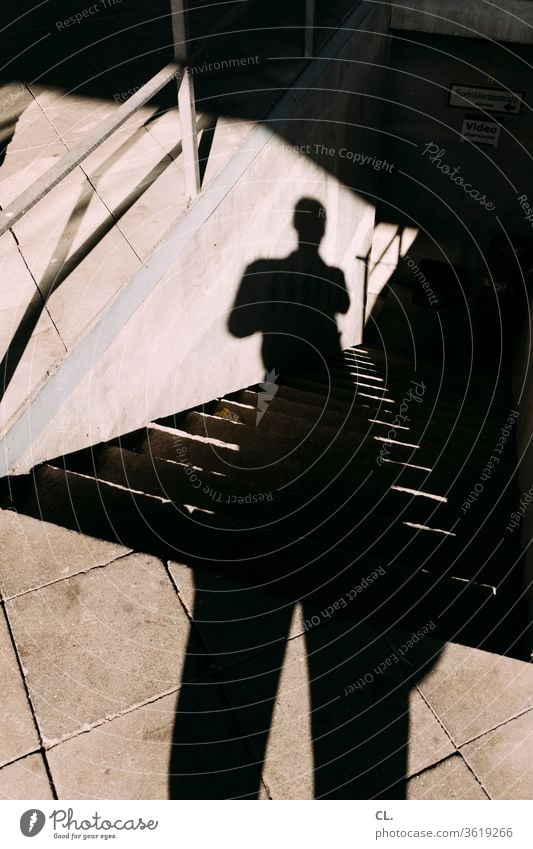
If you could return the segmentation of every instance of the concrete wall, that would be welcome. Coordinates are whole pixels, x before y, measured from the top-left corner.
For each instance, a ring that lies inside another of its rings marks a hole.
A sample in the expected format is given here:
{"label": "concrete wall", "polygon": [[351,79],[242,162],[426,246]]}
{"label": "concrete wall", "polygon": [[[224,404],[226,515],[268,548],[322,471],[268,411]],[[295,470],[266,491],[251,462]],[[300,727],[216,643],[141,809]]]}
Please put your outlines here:
{"label": "concrete wall", "polygon": [[[382,132],[381,99],[389,42],[387,38],[388,8],[382,7],[364,15],[364,31],[341,35],[344,43],[332,62],[314,65],[314,83],[302,86],[293,108],[269,121],[269,129],[258,128],[250,143],[257,146],[257,154],[235,183],[234,162],[230,164],[208,191],[220,201],[203,220],[200,213],[211,200],[205,196],[186,215],[176,236],[175,261],[131,318],[120,326],[120,310],[129,311],[128,296],[135,297],[135,281],[113,306],[108,320],[119,323],[100,354],[98,333],[85,343],[85,353],[66,360],[54,377],[65,403],[57,404],[57,394],[39,398],[16,429],[4,439],[5,462],[12,473],[22,473],[44,459],[94,444],[142,426],[152,419],[185,409],[264,378],[260,334],[238,340],[229,333],[228,320],[244,269],[257,258],[279,258],[287,255],[296,247],[296,235],[291,224],[294,205],[303,196],[313,196],[327,208],[328,224],[321,252],[324,261],[343,270],[351,302],[349,311],[338,320],[343,346],[359,343],[362,337],[365,272],[363,258],[370,253]],[[109,330],[104,317],[97,331],[105,336]]]}
{"label": "concrete wall", "polygon": [[530,0],[502,0],[498,3],[489,5],[483,0],[415,0],[395,0],[391,13],[391,28],[413,31],[422,31],[435,34],[454,35],[477,38],[490,38],[494,40],[529,44],[533,43],[533,8]]}
{"label": "concrete wall", "polygon": [[[531,146],[533,138],[533,47],[517,46],[511,52],[497,44],[432,35],[396,33],[392,47],[385,123],[389,134],[386,146],[386,157],[394,166],[393,174],[384,176],[381,188],[383,205],[379,212],[382,220],[420,228],[420,233],[410,253],[416,262],[425,257],[466,264],[478,280],[487,270],[485,262],[489,242],[492,236],[502,232],[502,224],[510,235],[530,240],[531,224],[527,222],[517,198],[525,192],[530,198],[533,193]],[[499,87],[526,91],[521,115],[486,114],[472,107],[456,108],[447,105],[450,83]],[[465,115],[498,118],[501,127],[498,147],[478,146],[462,140],[462,128]],[[445,171],[457,168],[459,176],[496,208],[491,210],[464,192]],[[442,153],[433,163],[426,149],[432,143]]]}

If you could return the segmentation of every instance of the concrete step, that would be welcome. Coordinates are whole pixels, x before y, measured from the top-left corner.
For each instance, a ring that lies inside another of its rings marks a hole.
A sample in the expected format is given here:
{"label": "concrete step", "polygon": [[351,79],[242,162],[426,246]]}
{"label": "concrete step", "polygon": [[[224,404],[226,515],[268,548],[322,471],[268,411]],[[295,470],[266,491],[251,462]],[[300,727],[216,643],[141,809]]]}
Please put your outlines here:
{"label": "concrete step", "polygon": [[368,555],[361,561],[350,560],[341,548],[324,553],[321,547],[298,544],[285,551],[265,549],[266,536],[261,537],[254,556],[246,547],[257,537],[239,529],[236,521],[222,529],[211,514],[180,512],[169,502],[130,491],[81,474],[45,466],[35,471],[33,485],[17,505],[20,511],[100,538],[117,540],[135,550],[149,552],[200,568],[211,568],[214,564],[226,574],[252,575],[255,583],[262,580],[292,586],[299,597],[310,592],[331,593],[356,583],[382,563],[386,574],[366,588],[350,613],[359,620],[370,617],[411,627],[433,620],[438,625],[434,635],[518,657],[522,657],[519,639],[523,626],[520,604],[511,597],[475,583],[436,577],[421,570],[416,571],[398,562],[389,567],[387,562]]}
{"label": "concrete step", "polygon": [[504,427],[513,406],[505,404],[499,408],[489,402],[485,403],[463,403],[462,399],[454,402],[443,395],[437,399],[424,396],[423,403],[410,402],[406,400],[409,387],[404,387],[401,393],[387,394],[366,386],[357,388],[348,384],[329,385],[324,381],[316,380],[314,376],[301,376],[283,375],[283,385],[326,398],[332,398],[337,402],[344,402],[347,406],[355,400],[376,404],[376,412],[384,411],[395,415],[401,411],[401,404],[405,402],[409,405],[406,414],[415,419],[419,418],[427,419],[429,411],[444,421],[455,421],[459,415],[468,417],[479,422],[489,415],[492,419],[501,420],[501,427]]}
{"label": "concrete step", "polygon": [[[209,409],[218,414],[225,409],[233,411],[245,423],[251,426],[259,425],[265,430],[276,426],[275,416],[281,416],[278,425],[290,418],[295,423],[286,432],[291,432],[298,426],[303,433],[316,428],[328,427],[354,432],[362,437],[374,434],[386,437],[393,428],[400,441],[422,442],[423,447],[437,446],[441,450],[444,443],[463,441],[465,446],[471,446],[477,455],[476,460],[485,462],[497,445],[502,428],[489,421],[481,425],[478,417],[466,421],[462,419],[444,422],[438,414],[428,417],[427,411],[416,419],[406,413],[407,421],[396,419],[396,413],[360,406],[356,399],[349,407],[339,404],[336,409],[329,409],[329,402],[324,401],[322,405],[310,405],[299,400],[299,393],[295,390],[290,401],[277,395],[272,400],[264,401],[264,393],[245,391],[221,398],[219,404]],[[508,450],[508,456],[498,454],[498,463],[514,464],[512,454]],[[267,410],[260,409],[263,402]],[[315,396],[318,402],[321,396]]]}
{"label": "concrete step", "polygon": [[[387,558],[399,552],[412,564],[421,565],[436,574],[467,578],[497,586],[505,579],[509,583],[509,564],[513,558],[508,546],[500,546],[500,536],[485,531],[478,540],[475,536],[479,526],[468,517],[461,522],[459,534],[452,530],[458,513],[448,504],[434,507],[423,504],[411,493],[363,488],[358,492],[326,481],[299,482],[280,491],[272,480],[265,480],[255,470],[247,477],[221,474],[200,466],[193,449],[185,462],[174,459],[169,461],[111,446],[105,446],[93,452],[84,452],[64,458],[62,462],[69,471],[95,476],[99,480],[190,508],[215,512],[227,526],[230,514],[241,529],[263,527],[267,536],[272,532],[264,526],[274,524],[279,540],[288,545],[303,537],[311,541],[320,533],[322,542],[334,546],[340,541],[353,557],[365,556],[369,551],[379,558]],[[176,437],[172,437],[171,443],[175,452]]]}
{"label": "concrete step", "polygon": [[[307,425],[301,426],[289,419],[287,423],[278,416],[273,417],[267,440],[266,431],[218,416],[192,410],[180,422],[180,428],[196,436],[214,438],[224,443],[238,445],[243,455],[259,456],[258,464],[276,464],[289,455],[293,462],[298,462],[303,470],[323,457],[337,470],[356,459],[360,470],[372,472],[383,468],[384,460],[407,464],[431,472],[438,463],[442,443],[435,442],[431,447],[406,439],[403,444],[398,438],[392,441],[375,433],[363,437],[355,432],[346,431],[342,436],[337,429],[325,427],[312,429]],[[440,461],[447,470],[461,470],[465,462],[473,473],[472,483],[466,491],[466,496],[483,471],[488,455],[482,455],[483,461],[473,461],[470,447],[460,440],[450,440]],[[296,430],[296,434],[286,432],[288,428]],[[509,466],[508,473],[511,478],[512,470]]]}
{"label": "concrete step", "polygon": [[[352,369],[328,363],[327,369],[321,370],[302,369],[297,372],[284,374],[283,377],[300,378],[328,387],[342,388],[354,394],[360,389],[367,392],[371,389],[381,397],[398,400],[397,396],[403,396],[417,385],[417,393],[424,404],[435,403],[451,407],[458,406],[475,407],[489,404],[496,411],[509,411],[512,407],[512,398],[508,389],[503,390],[501,386],[481,386],[474,381],[468,386],[457,379],[453,381],[431,380],[422,376],[408,375],[403,380],[395,371],[388,375],[378,373],[369,375],[356,369]],[[378,375],[383,381],[375,380]]]}
{"label": "concrete step", "polygon": [[[448,499],[457,505],[457,516],[464,517],[465,513],[459,509],[479,478],[480,465],[477,461],[458,475],[447,463],[429,473],[421,468],[385,463],[378,469],[374,458],[356,456],[353,462],[347,464],[344,458],[336,466],[328,452],[321,461],[317,458],[303,470],[300,463],[288,456],[281,463],[276,462],[269,439],[263,439],[261,452],[243,452],[238,442],[232,445],[206,437],[194,436],[183,430],[154,425],[137,434],[128,443],[118,439],[116,444],[171,461],[184,460],[202,468],[247,481],[260,473],[262,479],[268,487],[281,488],[291,481],[301,481],[302,488],[314,487],[334,478],[336,489],[344,498],[364,483],[365,489],[383,491],[392,485],[430,492]],[[491,479],[485,482],[483,492],[472,500],[467,512],[479,523],[479,513],[483,513],[482,520],[498,500],[498,510],[511,513],[515,506],[517,491],[496,468]]]}
{"label": "concrete step", "polygon": [[[285,413],[299,418],[320,419],[336,427],[348,417],[350,421],[361,421],[366,428],[369,423],[382,423],[391,427],[395,422],[399,422],[398,433],[403,427],[418,435],[427,428],[429,435],[438,434],[447,437],[453,431],[453,436],[464,437],[473,442],[472,433],[475,433],[476,449],[480,446],[486,446],[489,458],[501,437],[501,426],[489,419],[483,422],[477,411],[469,414],[467,410],[444,411],[440,408],[429,410],[421,405],[413,403],[405,414],[409,420],[405,422],[397,418],[397,412],[392,407],[368,399],[364,401],[359,397],[348,401],[342,398],[326,397],[321,393],[308,391],[279,384],[272,400],[268,402],[268,411]],[[258,398],[263,391],[259,386],[225,396],[228,401],[235,401],[258,409]],[[510,463],[514,465],[511,447],[512,440],[507,439],[506,446]],[[500,458],[500,464],[503,460],[503,454]]]}
{"label": "concrete step", "polygon": [[430,376],[438,379],[442,378],[462,384],[470,376],[470,381],[479,386],[493,386],[501,382],[504,390],[508,383],[506,372],[492,367],[487,367],[480,369],[479,365],[474,366],[470,363],[466,363],[464,367],[459,367],[450,361],[438,362],[434,359],[417,358],[415,362],[412,357],[399,353],[380,350],[366,346],[355,346],[344,351],[342,359],[352,362],[356,361],[365,366],[385,370],[392,374],[406,374],[412,376],[416,374]]}

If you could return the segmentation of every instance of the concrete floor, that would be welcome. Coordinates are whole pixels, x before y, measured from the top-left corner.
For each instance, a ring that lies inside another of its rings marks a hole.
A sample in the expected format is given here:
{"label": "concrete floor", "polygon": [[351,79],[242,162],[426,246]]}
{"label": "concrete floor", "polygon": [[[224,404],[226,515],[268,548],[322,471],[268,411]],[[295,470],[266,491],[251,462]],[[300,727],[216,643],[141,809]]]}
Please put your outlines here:
{"label": "concrete floor", "polygon": [[[186,741],[196,746],[195,763],[200,764],[211,735],[228,749],[226,773],[214,777],[220,795],[231,794],[231,775],[256,763],[252,717],[242,699],[243,687],[250,698],[249,678],[280,651],[268,646],[239,658],[213,642],[206,614],[204,622],[191,622],[194,590],[189,569],[8,510],[0,511],[2,617],[0,627],[2,676],[0,796],[6,798],[168,798],[169,757],[174,743],[174,770]],[[407,752],[388,752],[406,761],[406,787],[397,793],[412,799],[531,798],[533,767],[524,741],[533,731],[533,667],[523,662],[451,643],[442,644],[428,636],[395,668],[395,687],[405,692],[409,715]],[[313,752],[305,628],[297,608],[286,645],[259,798],[303,799],[314,797]],[[374,718],[380,717],[381,680],[350,691],[350,686],[388,657],[410,636],[393,629],[383,636],[336,619],[316,629],[320,651],[339,639],[347,656],[341,672],[330,684],[332,701],[324,720],[329,731],[348,723],[341,739],[351,740],[350,723],[357,723],[370,703]],[[190,715],[176,715],[176,701],[184,686],[199,694],[196,719],[209,737],[195,739]],[[413,686],[408,680],[421,663],[439,654],[438,662]],[[367,755],[362,751],[348,756],[351,772],[364,771]],[[208,731],[213,716],[217,721],[216,730]],[[187,659],[186,682],[182,674]]]}

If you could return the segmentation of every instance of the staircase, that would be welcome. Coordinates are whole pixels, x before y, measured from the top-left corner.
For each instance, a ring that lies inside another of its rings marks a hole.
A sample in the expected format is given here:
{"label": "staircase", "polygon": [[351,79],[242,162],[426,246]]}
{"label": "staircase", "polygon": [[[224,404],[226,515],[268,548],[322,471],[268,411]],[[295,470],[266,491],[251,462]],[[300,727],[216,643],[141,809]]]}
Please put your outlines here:
{"label": "staircase", "polygon": [[312,370],[269,376],[265,382],[149,425],[114,441],[44,463],[25,478],[11,479],[9,499],[18,511],[104,539],[118,540],[133,550],[148,552],[227,579],[260,585],[285,596],[316,599],[319,605],[329,605],[356,587],[352,604],[336,607],[333,615],[415,630],[433,622],[436,637],[525,660],[527,612],[521,594],[521,570],[517,536],[505,530],[516,504],[512,402],[509,392],[488,373],[471,379],[465,370],[422,363],[366,347],[356,347]]}

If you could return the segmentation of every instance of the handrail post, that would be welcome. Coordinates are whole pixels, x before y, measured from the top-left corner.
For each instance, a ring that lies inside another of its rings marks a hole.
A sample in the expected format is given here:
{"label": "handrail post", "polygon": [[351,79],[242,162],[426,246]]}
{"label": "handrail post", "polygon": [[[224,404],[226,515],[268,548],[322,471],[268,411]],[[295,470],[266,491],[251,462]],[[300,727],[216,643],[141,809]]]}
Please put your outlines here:
{"label": "handrail post", "polygon": [[186,194],[192,198],[198,195],[201,187],[198,149],[194,85],[191,70],[189,64],[189,53],[187,15],[187,0],[171,0],[172,27],[174,44],[174,56],[181,66],[181,73],[178,82],[178,103],[180,123]]}
{"label": "handrail post", "polygon": [[305,25],[305,57],[312,57],[314,52],[314,36],[315,14],[315,0],[306,0]]}

